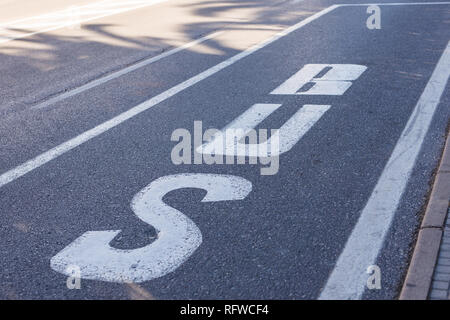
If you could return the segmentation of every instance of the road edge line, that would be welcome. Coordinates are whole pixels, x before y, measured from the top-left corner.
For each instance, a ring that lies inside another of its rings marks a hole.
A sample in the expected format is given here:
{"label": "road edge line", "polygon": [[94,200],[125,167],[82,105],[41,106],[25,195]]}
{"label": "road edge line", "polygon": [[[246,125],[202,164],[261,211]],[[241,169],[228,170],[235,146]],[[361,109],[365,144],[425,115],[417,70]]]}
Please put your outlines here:
{"label": "road edge line", "polygon": [[449,79],[450,75],[450,40],[443,51],[420,97],[411,113],[408,121],[396,143],[394,148],[366,204],[362,210],[357,221],[331,273],[319,296],[319,300],[336,300],[361,299],[367,287],[367,268],[375,265],[379,256],[403,195],[416,164],[417,158],[421,151],[423,143]]}

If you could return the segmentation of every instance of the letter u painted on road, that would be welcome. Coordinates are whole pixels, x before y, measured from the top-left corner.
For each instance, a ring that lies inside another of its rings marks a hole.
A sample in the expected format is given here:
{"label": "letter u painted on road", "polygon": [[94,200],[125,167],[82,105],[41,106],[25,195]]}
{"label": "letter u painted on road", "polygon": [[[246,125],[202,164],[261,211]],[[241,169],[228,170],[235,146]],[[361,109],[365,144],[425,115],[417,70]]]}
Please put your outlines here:
{"label": "letter u painted on road", "polygon": [[[267,117],[282,105],[276,104],[255,104],[218,133],[214,137],[211,141],[197,148],[197,151],[206,154],[216,154],[232,156],[267,157],[277,156],[290,150],[302,137],[321,117],[331,106],[329,105],[304,105],[290,118],[267,140],[256,145],[247,145],[239,141],[244,137]],[[227,132],[233,129],[240,129],[239,134],[235,136],[233,140],[229,138]]]}

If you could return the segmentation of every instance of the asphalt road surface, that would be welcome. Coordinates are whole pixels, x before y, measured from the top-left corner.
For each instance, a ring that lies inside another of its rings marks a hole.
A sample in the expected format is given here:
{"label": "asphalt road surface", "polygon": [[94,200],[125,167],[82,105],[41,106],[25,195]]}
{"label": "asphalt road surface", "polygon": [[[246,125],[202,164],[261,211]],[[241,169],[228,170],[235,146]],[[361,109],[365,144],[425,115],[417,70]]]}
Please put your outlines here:
{"label": "asphalt road surface", "polygon": [[[368,6],[352,0],[341,6],[335,1],[202,1],[198,0],[140,1],[45,1],[26,10],[15,1],[0,1],[0,298],[7,299],[337,299],[392,299],[398,296],[406,271],[434,169],[438,163],[450,114],[450,2],[409,2],[386,5],[380,2],[380,28],[368,28]],[[193,135],[200,122],[204,130],[233,128],[280,129],[267,137],[279,150],[251,164],[209,164],[199,159],[198,136]],[[176,164],[173,155],[180,138],[174,132],[190,133],[192,138],[186,163]],[[276,174],[261,174],[271,164]]]}

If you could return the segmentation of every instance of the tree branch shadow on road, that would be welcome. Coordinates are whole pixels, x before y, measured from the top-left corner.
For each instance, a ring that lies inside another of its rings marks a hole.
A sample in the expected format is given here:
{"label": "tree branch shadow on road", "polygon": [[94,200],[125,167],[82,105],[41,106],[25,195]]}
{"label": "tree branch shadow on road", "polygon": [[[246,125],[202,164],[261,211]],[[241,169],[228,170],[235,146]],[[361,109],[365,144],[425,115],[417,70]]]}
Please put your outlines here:
{"label": "tree branch shadow on road", "polygon": [[[42,33],[8,42],[0,45],[0,87],[2,91],[0,98],[0,114],[26,109],[32,105],[45,100],[50,97],[92,81],[97,78],[149,57],[157,55],[174,47],[174,41],[163,37],[147,36],[129,37],[120,32],[121,25],[93,23],[88,23],[81,26],[79,32],[67,32],[71,35],[62,36],[60,32]],[[239,1],[212,1],[206,0],[192,4],[180,3],[180,7],[188,10],[199,21],[179,26],[177,32],[186,43],[218,30],[230,31],[259,30],[268,30],[266,26],[268,22],[277,25],[288,25],[301,20],[301,16],[309,15],[313,9],[307,10],[298,5],[293,6],[294,10],[289,15],[277,6],[292,1],[271,1],[269,5],[265,2],[255,0]],[[224,55],[225,52],[238,53],[238,50],[214,38],[202,43],[203,51],[196,48],[186,49],[200,56],[215,55]],[[242,14],[243,10],[251,10],[252,14],[248,19],[235,19],[236,13]],[[20,30],[25,33],[34,30]]]}

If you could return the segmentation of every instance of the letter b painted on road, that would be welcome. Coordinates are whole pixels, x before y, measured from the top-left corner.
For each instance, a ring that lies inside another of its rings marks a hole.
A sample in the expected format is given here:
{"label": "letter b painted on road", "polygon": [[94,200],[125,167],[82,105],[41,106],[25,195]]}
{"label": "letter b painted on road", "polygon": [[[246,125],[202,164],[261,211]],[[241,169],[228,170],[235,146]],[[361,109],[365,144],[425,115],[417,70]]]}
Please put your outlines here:
{"label": "letter b painted on road", "polygon": [[343,95],[352,84],[352,81],[356,80],[367,68],[366,66],[353,64],[307,64],[300,70],[271,92],[271,94],[290,95]]}

